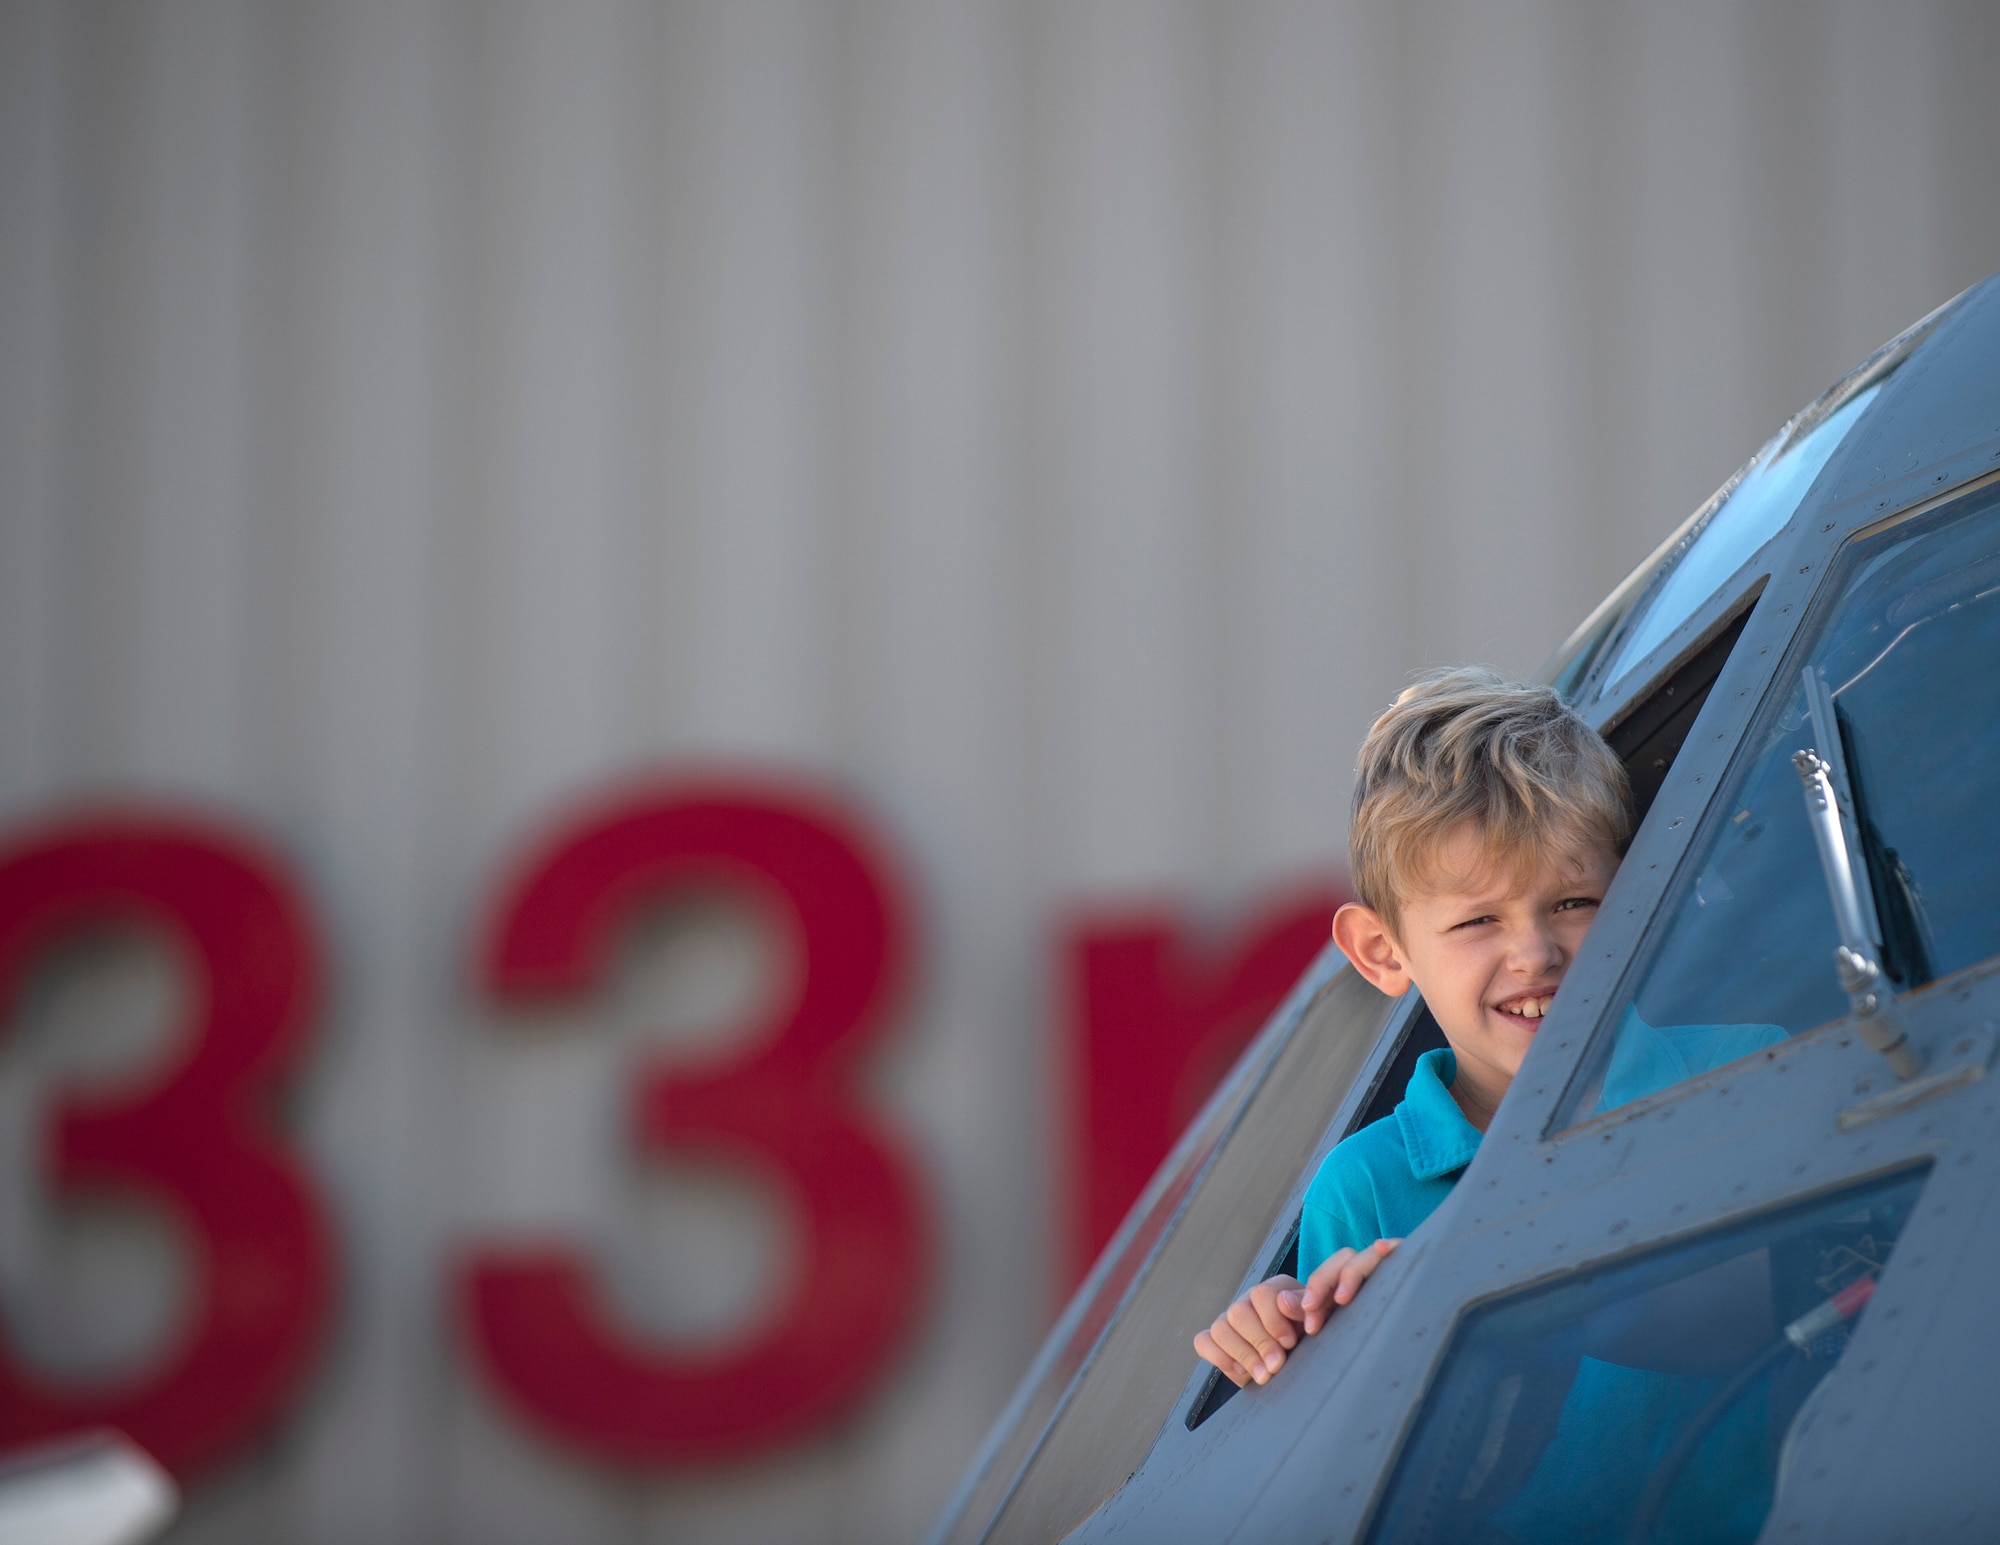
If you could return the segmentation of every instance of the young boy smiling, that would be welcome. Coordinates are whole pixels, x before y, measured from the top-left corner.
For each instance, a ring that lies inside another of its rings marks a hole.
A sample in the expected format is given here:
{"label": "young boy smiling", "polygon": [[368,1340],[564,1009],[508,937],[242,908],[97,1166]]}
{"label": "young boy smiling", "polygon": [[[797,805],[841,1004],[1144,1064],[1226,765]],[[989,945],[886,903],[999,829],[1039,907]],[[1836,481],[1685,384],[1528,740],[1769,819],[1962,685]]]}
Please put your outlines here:
{"label": "young boy smiling", "polygon": [[1358,973],[1383,992],[1399,997],[1414,983],[1449,1044],[1422,1056],[1394,1116],[1374,1123],[1333,1148],[1306,1190],[1298,1258],[1310,1267],[1304,1283],[1282,1274],[1257,1285],[1195,1337],[1195,1351],[1239,1385],[1268,1382],[1303,1335],[1317,1334],[1333,1308],[1347,1304],[1399,1240],[1435,1210],[1471,1159],[1582,943],[1630,834],[1629,788],[1623,767],[1602,740],[1549,688],[1511,684],[1487,669],[1465,668],[1425,676],[1375,722],[1361,748],[1350,833],[1350,868],[1359,900],[1339,909],[1333,936]]}

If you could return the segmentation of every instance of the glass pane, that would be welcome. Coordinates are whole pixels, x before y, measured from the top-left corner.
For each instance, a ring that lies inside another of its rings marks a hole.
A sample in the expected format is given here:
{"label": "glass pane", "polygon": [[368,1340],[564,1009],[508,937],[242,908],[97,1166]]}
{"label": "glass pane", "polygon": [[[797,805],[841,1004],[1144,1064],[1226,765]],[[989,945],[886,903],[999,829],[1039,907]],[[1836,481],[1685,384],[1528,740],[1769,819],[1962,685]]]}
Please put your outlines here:
{"label": "glass pane", "polygon": [[1791,1459],[1792,1434],[1810,1422],[1813,1392],[1845,1350],[1923,1182],[1918,1172],[1544,1287],[1530,1289],[1473,1311],[1459,1326],[1371,1525],[1370,1541],[1556,1545],[1601,1541],[1750,1542],[1758,1534]]}
{"label": "glass pane", "polygon": [[[1832,691],[1851,783],[1859,797],[1861,841],[1889,974],[1901,991],[2000,953],[2000,789],[2000,498],[1985,493],[1925,521],[1902,524],[1849,548],[1839,573],[1839,599],[1810,658]],[[1571,1106],[1571,1119],[1609,1109],[1847,1013],[1830,961],[1838,937],[1791,755],[1801,747],[1826,747],[1825,731],[1807,716],[1803,687],[1793,686],[1731,794],[1613,1037],[1610,1055]]]}
{"label": "glass pane", "polygon": [[1126,1480],[1144,1459],[1196,1367],[1191,1338],[1229,1302],[1396,1006],[1349,969],[1339,971],[1226,1112],[1210,1106],[1215,1130],[1183,1142],[1171,1176],[1158,1178],[1050,1341],[1011,1421],[944,1539],[1045,1542],[1068,1533]]}
{"label": "glass pane", "polygon": [[[1619,645],[1628,618],[1637,614],[1645,639],[1632,635],[1619,650],[1615,668],[1599,675],[1599,686],[1617,680],[1700,606],[1788,518],[1845,431],[1844,426],[1820,435],[1827,422],[1887,380],[1959,305],[1963,295],[1945,304],[1877,351],[1801,413],[1635,569],[1563,643],[1539,675],[1567,698],[1576,699],[1608,647]],[[1713,525],[1719,529],[1700,560],[1701,573],[1675,583],[1671,596],[1658,578],[1672,574]],[[1769,486],[1749,489],[1753,476],[1769,468]],[[1780,476],[1775,463],[1783,457],[1793,462]],[[1784,486],[1794,481],[1798,486],[1786,504]],[[1728,504],[1733,511],[1718,525],[1718,513]],[[1863,403],[1849,417],[1849,424],[1866,409]],[[1733,536],[1727,528],[1737,522],[1743,528]],[[1804,442],[1817,436],[1810,455]]]}
{"label": "glass pane", "polygon": [[1670,635],[1750,557],[1785,525],[1825,464],[1880,391],[1880,381],[1868,385],[1803,433],[1795,429],[1781,434],[1760,451],[1734,489],[1694,537],[1625,638],[1605,679],[1616,682]]}
{"label": "glass pane", "polygon": [[1683,533],[1679,532],[1648,558],[1576,629],[1538,673],[1538,678],[1550,685],[1568,701],[1579,701],[1579,691],[1609,640],[1614,637],[1632,607],[1662,563],[1673,553]]}

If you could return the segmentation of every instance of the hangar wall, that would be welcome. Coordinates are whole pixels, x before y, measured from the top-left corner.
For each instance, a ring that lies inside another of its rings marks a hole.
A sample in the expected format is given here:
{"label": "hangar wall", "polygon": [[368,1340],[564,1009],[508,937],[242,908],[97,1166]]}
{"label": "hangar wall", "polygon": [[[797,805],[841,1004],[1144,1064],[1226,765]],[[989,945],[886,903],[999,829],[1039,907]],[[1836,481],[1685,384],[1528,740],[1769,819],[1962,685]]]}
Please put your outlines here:
{"label": "hangar wall", "polygon": [[[340,1310],[306,1390],[259,1445],[200,1484],[174,1541],[900,1540],[916,1537],[1004,1399],[1054,1307],[1063,1170],[1060,933],[1067,919],[1167,900],[1223,924],[1272,890],[1337,871],[1351,746],[1411,669],[1471,657],[1532,671],[1588,607],[1794,410],[1870,347],[2000,264],[2000,13],[1964,4],[945,4],[756,0],[112,5],[6,0],[0,40],[0,828],[133,801],[203,810],[261,834],[310,894],[330,958],[318,1040],[286,1109],[341,1237]],[[468,962],[501,875],[568,811],[624,779],[684,770],[786,774],[865,809],[911,881],[920,974],[873,1087],[931,1187],[939,1267],[914,1341],[860,1413],[799,1447],[717,1468],[661,1475],[573,1456],[512,1417],[472,1371],[443,1288],[467,1239],[545,1230],[591,1238],[624,1314],[656,1335],[724,1339],[772,1312],[797,1250],[769,1196],[727,1171],[634,1172],[621,1133],[628,1064],[677,1020],[676,1055],[711,1043],[764,970],[757,932],[727,915],[685,917],[633,945],[611,991],[539,1036],[479,998]],[[0,1303],[16,1350],[62,1377],[108,1377],[166,1345],[193,1267],[170,1231],[125,1216],[51,1216],[39,1136],[52,1090],[155,1056],[175,965],[127,939],[50,968],[0,1050]]]}

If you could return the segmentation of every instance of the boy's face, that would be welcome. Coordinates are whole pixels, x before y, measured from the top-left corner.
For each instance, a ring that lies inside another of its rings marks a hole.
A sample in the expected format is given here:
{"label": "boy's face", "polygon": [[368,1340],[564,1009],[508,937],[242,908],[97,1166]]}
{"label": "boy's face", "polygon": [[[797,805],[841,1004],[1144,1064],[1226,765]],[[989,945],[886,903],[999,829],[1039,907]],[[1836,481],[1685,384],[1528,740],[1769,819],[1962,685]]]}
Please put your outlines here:
{"label": "boy's face", "polygon": [[1553,996],[1575,956],[1619,862],[1614,848],[1600,838],[1583,845],[1577,860],[1495,868],[1473,828],[1461,827],[1446,840],[1437,857],[1435,886],[1406,898],[1393,936],[1377,913],[1360,906],[1344,908],[1335,928],[1336,939],[1366,977],[1387,992],[1399,994],[1414,982],[1457,1055],[1462,1106],[1471,1101],[1489,1113],[1517,1072]]}

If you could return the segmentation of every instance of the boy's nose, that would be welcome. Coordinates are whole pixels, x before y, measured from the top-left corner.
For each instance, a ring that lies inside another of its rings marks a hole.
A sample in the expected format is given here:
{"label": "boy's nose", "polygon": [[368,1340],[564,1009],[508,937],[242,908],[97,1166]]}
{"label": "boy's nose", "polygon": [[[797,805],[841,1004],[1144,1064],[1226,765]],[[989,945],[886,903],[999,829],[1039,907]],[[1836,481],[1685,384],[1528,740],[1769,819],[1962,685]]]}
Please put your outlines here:
{"label": "boy's nose", "polygon": [[1535,975],[1558,969],[1566,962],[1567,955],[1563,944],[1550,930],[1535,929],[1519,939],[1516,946],[1516,965],[1528,974]]}

